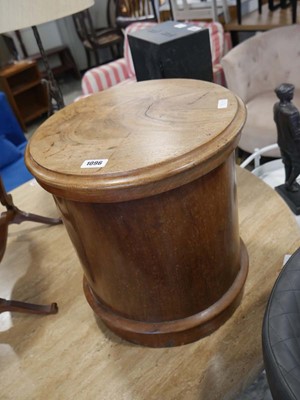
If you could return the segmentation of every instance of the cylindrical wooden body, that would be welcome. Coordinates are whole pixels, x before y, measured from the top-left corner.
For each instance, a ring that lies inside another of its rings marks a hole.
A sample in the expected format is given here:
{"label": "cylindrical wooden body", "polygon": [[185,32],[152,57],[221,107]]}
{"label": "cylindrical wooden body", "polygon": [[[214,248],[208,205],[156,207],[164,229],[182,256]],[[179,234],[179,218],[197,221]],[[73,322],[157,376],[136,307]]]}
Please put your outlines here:
{"label": "cylindrical wooden body", "polygon": [[[109,328],[122,337],[136,343],[152,346],[170,346],[188,343],[212,332],[230,316],[240,301],[248,266],[247,252],[239,236],[239,230],[236,199],[234,149],[243,120],[241,116],[239,122],[231,138],[208,157],[198,163],[195,156],[188,168],[172,170],[155,178],[132,183],[137,172],[133,170],[127,172],[128,176],[111,174],[115,183],[89,191],[79,185],[55,184],[55,175],[60,172],[56,170],[53,176],[47,176],[47,171],[38,163],[33,139],[26,156],[29,167],[43,186],[52,193],[62,214],[65,225],[84,269],[84,291],[88,302]],[[158,84],[159,88],[169,88],[170,81],[166,80]],[[216,85],[201,83],[210,90]],[[122,179],[127,179],[127,185],[119,185]],[[102,181],[108,178],[102,175]]]}

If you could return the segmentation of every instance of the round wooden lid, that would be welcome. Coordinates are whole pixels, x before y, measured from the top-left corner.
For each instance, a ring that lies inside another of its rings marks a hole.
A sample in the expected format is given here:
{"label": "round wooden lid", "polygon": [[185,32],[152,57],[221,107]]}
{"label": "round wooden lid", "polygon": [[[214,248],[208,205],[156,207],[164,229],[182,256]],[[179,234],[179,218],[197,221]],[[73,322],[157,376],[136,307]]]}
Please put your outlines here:
{"label": "round wooden lid", "polygon": [[237,145],[239,135],[245,120],[245,107],[237,97],[224,87],[203,81],[182,79],[165,79],[148,81],[118,86],[83,99],[66,107],[51,117],[36,131],[27,147],[26,156],[26,163],[29,169],[44,188],[54,194],[80,201],[122,201],[157,194],[189,182],[208,172],[224,161]]}

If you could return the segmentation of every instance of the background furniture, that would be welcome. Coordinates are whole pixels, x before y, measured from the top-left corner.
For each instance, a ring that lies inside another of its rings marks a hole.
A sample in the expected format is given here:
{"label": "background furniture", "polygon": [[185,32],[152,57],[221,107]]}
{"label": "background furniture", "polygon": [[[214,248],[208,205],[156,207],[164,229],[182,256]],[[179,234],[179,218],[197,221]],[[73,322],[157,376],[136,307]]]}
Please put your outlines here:
{"label": "background furniture", "polygon": [[[68,46],[64,45],[60,45],[46,50],[45,53],[50,64],[51,59],[55,62],[55,66],[51,65],[51,69],[55,78],[66,72],[71,71],[75,77],[80,78],[80,74],[74,59],[70,50]],[[17,30],[14,32],[16,36],[22,51],[22,58],[19,54],[14,42],[13,38],[7,35],[2,35],[6,42],[7,46],[10,51],[14,56],[15,61],[19,60],[20,58],[24,59],[28,58],[37,62],[40,71],[43,78],[47,78],[47,71],[43,62],[43,58],[40,52],[29,56],[25,45],[23,41],[22,35],[20,30]],[[57,65],[57,61],[61,61],[59,65]]]}
{"label": "background furniture", "polygon": [[[68,47],[64,45],[56,47],[46,50],[45,52],[50,63],[51,59],[59,59],[60,64],[54,67],[51,67],[54,77],[56,78],[62,75],[62,74],[71,72],[76,78],[80,79],[81,76],[74,59]],[[42,63],[42,57],[40,53],[39,53],[28,56],[30,59],[36,61],[38,64],[42,77],[47,78],[47,72],[44,67]]]}
{"label": "background furniture", "polygon": [[[0,203],[6,208],[6,212],[2,212],[0,215],[0,262],[2,261],[5,251],[7,242],[8,228],[9,224],[19,224],[23,222],[28,221],[53,225],[60,224],[62,219],[53,219],[40,216],[35,214],[27,213],[18,209],[13,202],[12,196],[7,194],[0,175]],[[40,305],[18,301],[12,300],[7,300],[3,298],[0,298],[0,313],[8,311],[25,313],[30,314],[41,314],[45,315],[57,313],[58,309],[57,304],[53,303],[50,305]]]}
{"label": "background furniture", "polygon": [[222,15],[224,16],[225,23],[229,23],[230,19],[229,8],[228,10],[227,0],[222,0],[220,3],[216,0],[170,0],[171,10],[172,15],[174,20],[183,21],[207,20],[211,19],[214,21],[219,21],[219,16]]}
{"label": "background furniture", "polygon": [[[95,62],[97,66],[100,64],[100,60],[98,52],[99,49],[107,48],[111,50],[112,56],[112,60],[122,56],[123,32],[118,28],[111,27],[96,29],[94,28],[91,16],[89,10],[85,10],[78,13],[72,15],[77,34],[83,45],[87,56],[88,68],[92,68],[92,63],[90,55],[91,51],[94,56]],[[108,8],[109,6],[109,2],[115,0],[108,0]]]}
{"label": "background furniture", "polygon": [[[295,24],[297,19],[297,1],[293,0],[289,1],[290,0],[281,0],[275,1],[275,5],[273,0],[268,0],[268,7],[270,11],[274,11],[280,8],[283,9],[287,9],[290,5],[291,7],[291,20],[292,24]],[[238,18],[240,24],[241,22],[241,17],[240,13],[241,5],[241,0],[237,0]],[[259,12],[261,15],[262,11],[262,0],[258,0],[259,8]]]}
{"label": "background furniture", "polygon": [[[242,22],[242,2],[241,0],[237,0],[236,3],[236,11],[238,24],[241,24]],[[258,13],[261,14],[262,12],[262,0],[258,0]]]}
{"label": "background furniture", "polygon": [[[224,70],[228,88],[238,95],[245,102],[248,114],[239,145],[241,149],[252,154],[256,148],[261,148],[277,142],[277,130],[273,118],[273,106],[279,100],[273,90],[280,84],[286,82],[294,84],[296,88],[293,102],[299,109],[300,105],[300,77],[299,73],[300,63],[300,44],[299,40],[300,29],[298,24],[271,30],[260,34],[243,42],[234,48],[224,56],[221,62]],[[267,157],[279,157],[279,150],[276,149],[267,153]]]}
{"label": "background furniture", "polygon": [[[152,23],[133,23],[127,27],[125,31],[124,50],[124,58],[115,61],[102,66],[91,69],[86,72],[82,79],[82,85],[83,95],[99,92],[122,82],[124,84],[130,83],[136,80],[134,68],[131,53],[129,46],[127,37],[128,33],[153,26]],[[195,22],[196,25],[206,27],[209,29],[214,79],[214,82],[220,84],[225,84],[225,81],[222,67],[220,61],[223,55],[227,52],[231,45],[230,35],[226,35],[221,24],[217,22],[205,23]]]}
{"label": "background furniture", "polygon": [[291,6],[291,11],[292,23],[295,24],[297,19],[297,1],[295,0],[285,0],[275,1],[275,5],[274,2],[274,0],[268,0],[269,9],[270,11],[274,11],[278,9],[278,8],[285,9]]}
{"label": "background furniture", "polygon": [[299,296],[300,286],[300,248],[290,258],[280,273],[272,290],[265,312],[262,331],[263,349],[263,354],[266,373],[272,396],[274,400],[294,400],[300,398],[300,381],[299,377],[300,361],[299,339],[300,331],[299,319],[300,317]]}
{"label": "background furniture", "polygon": [[[240,232],[249,252],[250,268],[241,305],[227,322],[213,334],[192,344],[170,349],[152,349],[129,344],[111,333],[93,314],[82,293],[82,270],[64,226],[60,225],[49,228],[41,225],[38,230],[31,225],[10,226],[6,253],[0,267],[0,296],[7,297],[12,290],[14,297],[24,296],[28,301],[46,302],[53,298],[59,299],[60,311],[57,315],[43,319],[43,323],[36,325],[34,316],[19,317],[10,319],[6,312],[0,315],[1,333],[0,359],[5,359],[5,366],[0,375],[1,394],[12,399],[24,398],[33,399],[54,398],[84,400],[99,398],[99,392],[104,399],[181,399],[190,400],[235,399],[240,392],[253,381],[263,367],[261,337],[262,320],[269,294],[282,266],[284,255],[293,253],[300,246],[300,233],[293,216],[280,197],[269,187],[248,171],[237,168],[237,180]],[[14,201],[23,209],[45,215],[52,215],[56,212],[52,197],[39,186],[26,185],[13,191]]]}
{"label": "background furniture", "polygon": [[[232,40],[234,46],[240,42],[240,33],[244,36],[249,34],[253,34],[257,32],[267,31],[276,28],[291,25],[292,21],[291,16],[291,12],[290,8],[284,9],[278,9],[272,12],[270,11],[267,3],[264,4],[262,4],[261,15],[257,9],[252,10],[250,7],[249,11],[242,17],[242,21],[243,22],[239,23],[238,19],[233,19],[228,23],[224,24],[224,28],[226,32],[230,32]],[[299,24],[300,22],[299,15],[295,21]]]}
{"label": "background furniture", "polygon": [[33,177],[26,168],[24,161],[24,153],[27,141],[8,103],[4,93],[0,91],[0,176],[2,177],[6,190],[10,191],[16,187],[29,180],[33,179]]}
{"label": "background furniture", "polygon": [[115,0],[116,4],[116,25],[120,28],[124,29],[131,24],[135,22],[158,22],[158,18],[155,0]]}
{"label": "background furniture", "polygon": [[41,81],[41,76],[36,63],[32,61],[23,61],[10,65],[0,70],[0,89],[4,91],[11,106],[23,130],[26,131],[26,123],[27,123],[37,118],[48,111],[49,106],[46,88]]}
{"label": "background furniture", "polygon": [[2,0],[0,7],[0,33],[2,33],[19,30],[27,27],[31,27],[41,54],[47,74],[48,82],[49,104],[52,113],[56,109],[60,109],[64,107],[64,102],[62,94],[49,65],[47,57],[38,30],[36,26],[40,24],[64,17],[80,11],[89,7],[94,4],[94,0],[74,0],[70,2],[67,2],[63,0],[54,0],[46,3],[42,0],[35,0],[34,1],[23,0],[21,4],[18,0]]}

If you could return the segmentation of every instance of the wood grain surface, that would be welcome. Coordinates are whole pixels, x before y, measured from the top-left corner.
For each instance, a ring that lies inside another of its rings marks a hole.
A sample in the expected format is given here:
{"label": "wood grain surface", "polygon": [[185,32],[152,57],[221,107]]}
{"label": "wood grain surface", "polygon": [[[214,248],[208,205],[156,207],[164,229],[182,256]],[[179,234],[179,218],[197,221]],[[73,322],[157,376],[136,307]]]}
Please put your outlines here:
{"label": "wood grain surface", "polygon": [[[81,100],[65,108],[47,120],[34,134],[27,149],[26,156],[27,167],[46,189],[51,188],[51,193],[78,201],[113,202],[143,197],[163,192],[189,182],[205,174],[226,160],[238,143],[238,135],[244,123],[245,115],[245,107],[232,93],[223,87],[211,83],[195,80],[168,79],[162,80],[141,82],[123,87],[116,87]],[[104,168],[81,168],[83,161],[92,159],[108,159]],[[219,100],[227,99],[227,107],[219,108]]]}
{"label": "wood grain surface", "polygon": [[190,183],[176,189],[142,199],[116,203],[85,203],[68,200],[56,196],[56,202],[62,213],[66,228],[80,259],[85,275],[85,295],[94,310],[114,332],[135,343],[157,347],[177,345],[190,342],[215,330],[230,316],[240,301],[248,269],[248,260],[246,248],[240,241],[237,208],[234,154],[230,158],[213,171]]}
{"label": "wood grain surface", "polygon": [[[30,223],[10,227],[6,253],[0,266],[0,296],[38,303],[58,302],[59,314],[52,316],[38,316],[4,313],[0,317],[0,376],[1,398],[7,400],[38,400],[42,399],[61,400],[109,399],[114,400],[223,400],[234,399],[239,392],[254,379],[262,367],[261,338],[261,323],[268,296],[282,265],[284,255],[295,251],[300,245],[299,229],[292,214],[279,196],[262,182],[248,172],[237,168],[240,233],[248,249],[250,260],[249,276],[246,282],[244,295],[240,306],[226,323],[211,335],[194,343],[175,348],[153,349],[130,344],[111,333],[103,324],[96,320],[82,293],[82,270],[64,226],[46,227]],[[28,183],[12,192],[17,206],[27,211],[54,217],[58,215],[52,197],[40,188]]]}

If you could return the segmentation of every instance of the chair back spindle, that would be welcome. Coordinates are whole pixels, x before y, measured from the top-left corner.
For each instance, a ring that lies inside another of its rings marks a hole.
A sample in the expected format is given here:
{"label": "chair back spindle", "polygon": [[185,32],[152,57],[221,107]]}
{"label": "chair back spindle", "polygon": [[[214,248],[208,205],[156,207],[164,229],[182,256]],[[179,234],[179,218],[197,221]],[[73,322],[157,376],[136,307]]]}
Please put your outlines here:
{"label": "chair back spindle", "polygon": [[217,2],[217,0],[170,0],[171,9],[174,20],[180,20],[184,21],[193,20],[210,19],[214,21],[218,21],[220,15],[223,15],[226,23],[230,22],[230,17],[228,5],[226,0],[218,0],[221,2]]}
{"label": "chair back spindle", "polygon": [[157,11],[155,5],[155,0],[116,0],[116,23],[120,28],[124,29],[131,24],[135,22],[158,22],[158,18]]}
{"label": "chair back spindle", "polygon": [[122,52],[123,34],[121,30],[115,27],[114,14],[115,11],[114,0],[109,0],[107,7],[107,19],[110,26],[103,28],[96,29],[94,26],[93,20],[89,9],[73,14],[73,18],[75,29],[79,38],[83,45],[86,53],[88,68],[91,68],[92,64],[90,53],[94,53],[95,63],[100,66],[100,60],[98,50],[104,48],[109,48],[111,51],[113,60],[122,56]]}

